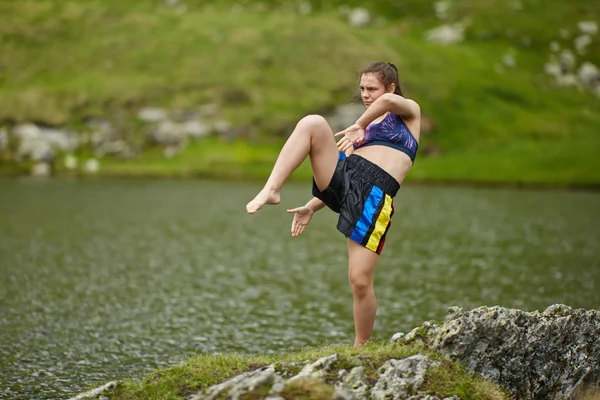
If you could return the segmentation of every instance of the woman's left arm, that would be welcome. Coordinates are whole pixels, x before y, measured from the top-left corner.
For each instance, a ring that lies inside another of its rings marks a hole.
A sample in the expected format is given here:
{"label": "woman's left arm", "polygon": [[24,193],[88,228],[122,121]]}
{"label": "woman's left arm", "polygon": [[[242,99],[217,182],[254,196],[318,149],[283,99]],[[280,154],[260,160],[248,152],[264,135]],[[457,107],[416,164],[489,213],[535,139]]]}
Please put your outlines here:
{"label": "woman's left arm", "polygon": [[420,109],[417,103],[399,95],[388,93],[382,95],[370,105],[358,120],[351,126],[335,134],[334,137],[345,136],[337,143],[339,149],[347,153],[353,151],[353,145],[359,145],[364,141],[365,135],[365,130],[368,125],[380,116],[388,112],[399,115],[407,121],[420,117]]}

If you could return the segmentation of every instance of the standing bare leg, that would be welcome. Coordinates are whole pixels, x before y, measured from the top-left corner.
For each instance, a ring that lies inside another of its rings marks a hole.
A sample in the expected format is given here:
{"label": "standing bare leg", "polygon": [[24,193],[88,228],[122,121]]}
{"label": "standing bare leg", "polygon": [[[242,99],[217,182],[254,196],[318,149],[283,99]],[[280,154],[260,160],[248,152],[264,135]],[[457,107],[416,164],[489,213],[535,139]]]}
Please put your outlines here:
{"label": "standing bare leg", "polygon": [[281,187],[294,170],[310,155],[311,165],[315,181],[320,190],[324,190],[329,183],[336,167],[338,156],[338,149],[331,128],[323,117],[316,115],[309,115],[300,120],[282,148],[271,173],[264,187],[255,198],[246,205],[247,212],[251,214],[256,212],[266,204],[279,204]]}
{"label": "standing bare leg", "polygon": [[375,321],[376,311],[376,299],[373,285],[375,268],[378,258],[377,254],[348,238],[349,274],[349,279],[354,298],[354,303],[355,347],[361,346],[367,342],[371,336]]}

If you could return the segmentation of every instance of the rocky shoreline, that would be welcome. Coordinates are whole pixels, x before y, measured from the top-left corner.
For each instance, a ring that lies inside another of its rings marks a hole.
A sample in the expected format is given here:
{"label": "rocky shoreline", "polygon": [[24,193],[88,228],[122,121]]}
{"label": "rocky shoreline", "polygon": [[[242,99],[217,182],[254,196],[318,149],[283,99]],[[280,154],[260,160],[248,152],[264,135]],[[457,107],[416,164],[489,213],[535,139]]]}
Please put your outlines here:
{"label": "rocky shoreline", "polygon": [[[586,398],[598,399],[600,395],[600,310],[573,309],[565,305],[555,304],[542,311],[529,312],[499,307],[481,307],[468,311],[456,307],[450,308],[444,323],[427,322],[407,334],[397,333],[390,342],[399,346],[406,345],[421,346],[423,354],[415,354],[407,357],[387,360],[375,368],[371,365],[361,365],[360,357],[349,359],[334,353],[328,356],[299,363],[276,363],[243,373],[220,383],[190,394],[188,400],[213,399],[266,399],[275,400],[298,398],[289,394],[309,389],[308,398],[363,399],[456,400],[464,397],[455,394],[440,397],[438,393],[430,393],[426,383],[428,374],[437,369],[449,368],[455,363],[462,365],[476,375],[494,383],[486,398],[541,399],[561,400]],[[72,399],[102,398],[118,387],[119,382],[110,382],[102,387],[78,396]]]}
{"label": "rocky shoreline", "polygon": [[[243,131],[250,131],[251,127],[235,127],[221,116],[221,111],[216,104],[207,104],[197,109],[175,110],[153,107],[139,109],[135,115],[120,115],[104,119],[90,119],[77,131],[63,127],[51,127],[30,123],[17,124],[11,127],[0,125],[0,161],[15,165],[29,165],[29,175],[35,177],[47,177],[55,175],[57,170],[62,170],[83,175],[94,175],[102,169],[103,158],[108,156],[123,160],[128,160],[134,158],[149,148],[159,148],[166,159],[171,158],[184,151],[190,142],[199,141],[211,135],[229,141],[242,135]],[[361,104],[349,103],[340,106],[326,116],[334,130],[340,130],[352,124],[365,110]]]}

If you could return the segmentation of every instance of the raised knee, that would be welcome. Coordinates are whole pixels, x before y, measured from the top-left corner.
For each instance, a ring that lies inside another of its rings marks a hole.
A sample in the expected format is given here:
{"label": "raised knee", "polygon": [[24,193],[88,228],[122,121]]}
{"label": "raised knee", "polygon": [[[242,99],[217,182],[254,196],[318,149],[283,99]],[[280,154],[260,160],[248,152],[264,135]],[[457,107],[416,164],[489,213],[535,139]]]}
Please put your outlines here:
{"label": "raised knee", "polygon": [[313,115],[308,115],[302,118],[298,123],[304,125],[312,130],[318,130],[319,128],[328,127],[328,124],[326,120],[323,116],[315,114],[311,114]]}

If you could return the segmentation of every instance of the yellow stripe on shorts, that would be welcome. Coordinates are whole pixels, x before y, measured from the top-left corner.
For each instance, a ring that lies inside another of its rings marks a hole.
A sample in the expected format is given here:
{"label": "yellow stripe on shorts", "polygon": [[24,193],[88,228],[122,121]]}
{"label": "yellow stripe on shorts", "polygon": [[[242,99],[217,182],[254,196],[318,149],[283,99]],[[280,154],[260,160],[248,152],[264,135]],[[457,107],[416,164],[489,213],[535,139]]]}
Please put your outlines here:
{"label": "yellow stripe on shorts", "polygon": [[392,199],[389,195],[385,194],[385,201],[381,211],[377,219],[374,230],[370,236],[368,241],[365,247],[374,252],[376,252],[380,242],[381,238],[385,233],[385,232],[390,220],[392,208]]}

